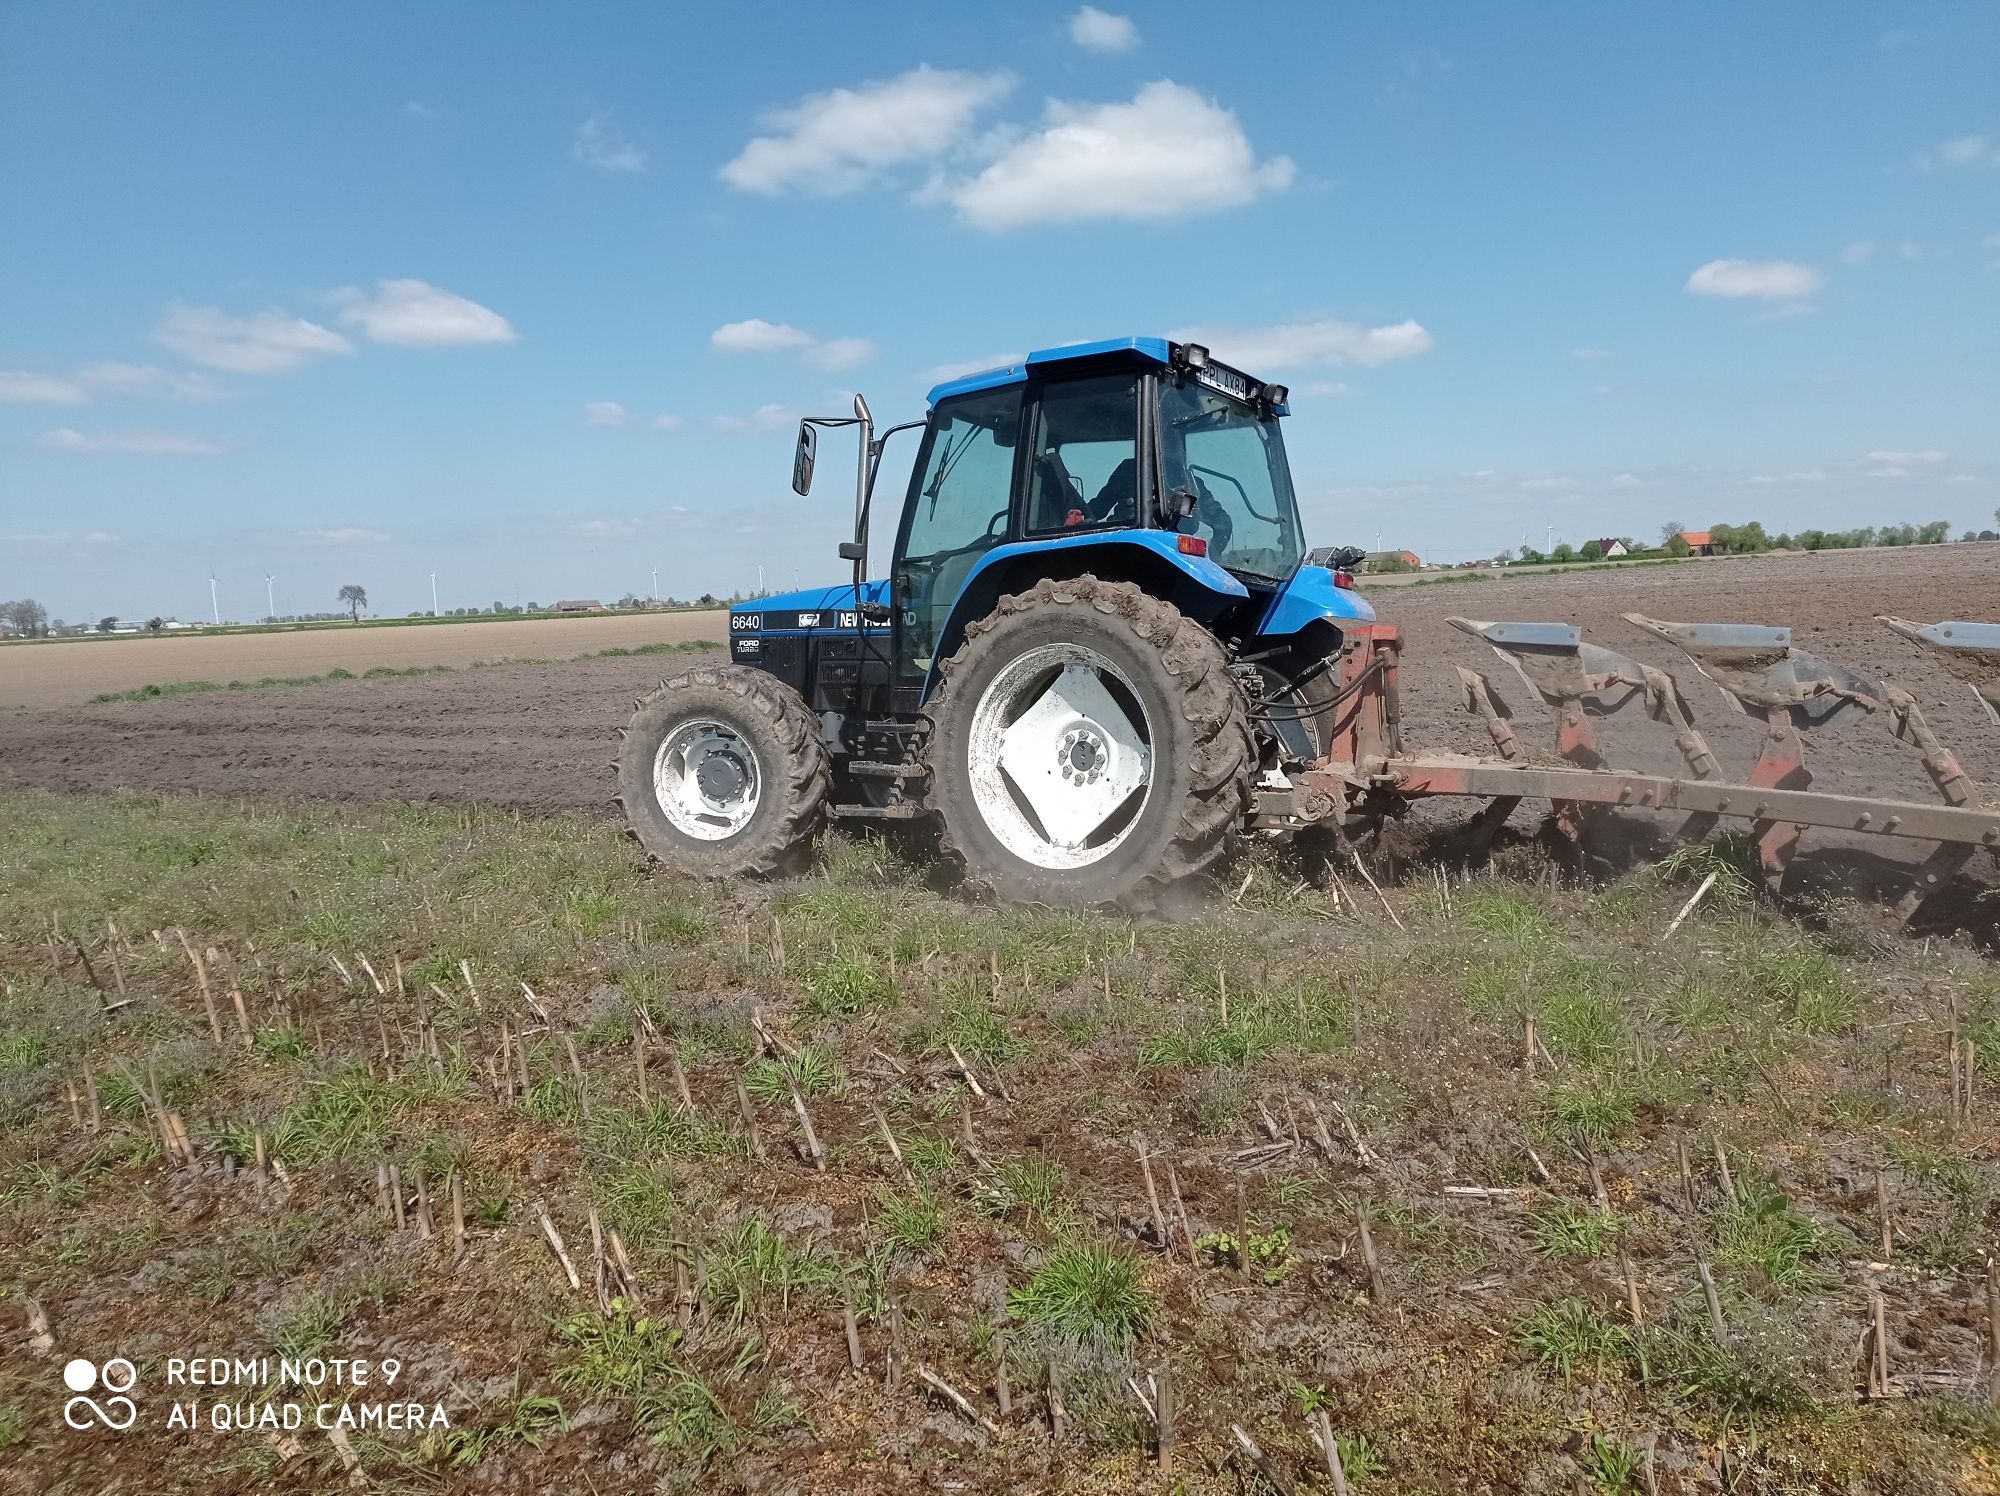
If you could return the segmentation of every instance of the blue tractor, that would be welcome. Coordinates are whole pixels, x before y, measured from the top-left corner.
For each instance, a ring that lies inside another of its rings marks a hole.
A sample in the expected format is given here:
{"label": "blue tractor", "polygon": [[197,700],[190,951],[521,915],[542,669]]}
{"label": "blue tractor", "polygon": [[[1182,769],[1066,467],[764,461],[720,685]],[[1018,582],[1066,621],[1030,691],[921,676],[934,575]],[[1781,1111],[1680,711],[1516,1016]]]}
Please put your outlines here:
{"label": "blue tractor", "polygon": [[[1282,831],[1344,816],[1347,806],[1301,785],[1297,772],[1334,752],[1342,705],[1367,670],[1345,641],[1371,639],[1373,612],[1346,574],[1359,552],[1307,552],[1280,428],[1289,392],[1217,362],[1203,346],[1142,337],[1067,346],[933,388],[927,418],[877,433],[859,396],[852,417],[807,419],[798,432],[793,488],[810,491],[819,429],[854,426],[860,439],[850,583],[738,604],[729,614],[729,663],[674,675],[637,704],[618,761],[620,799],[637,838],[662,861],[701,876],[776,875],[793,870],[830,817],[933,823],[940,849],[972,887],[1006,901],[1137,906],[1218,860],[1252,827]],[[887,579],[866,579],[872,491],[886,440],[906,428],[922,432]]]}

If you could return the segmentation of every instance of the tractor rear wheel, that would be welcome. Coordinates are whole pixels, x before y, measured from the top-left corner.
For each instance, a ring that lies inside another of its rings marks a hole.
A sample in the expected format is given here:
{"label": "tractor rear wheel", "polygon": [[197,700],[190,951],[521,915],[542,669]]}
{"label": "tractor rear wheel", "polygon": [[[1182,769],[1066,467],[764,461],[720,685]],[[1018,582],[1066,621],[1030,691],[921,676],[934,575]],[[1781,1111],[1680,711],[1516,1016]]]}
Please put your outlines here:
{"label": "tractor rear wheel", "polygon": [[809,853],[812,840],[825,822],[829,766],[816,719],[797,692],[767,673],[733,665],[695,668],[667,679],[636,703],[617,762],[618,794],[632,832],[650,854],[671,866],[700,877],[777,876],[796,870]]}
{"label": "tractor rear wheel", "polygon": [[1165,888],[1202,870],[1235,845],[1249,807],[1254,756],[1242,695],[1213,636],[1169,604],[1131,584],[1087,577],[1042,581],[1026,593],[1002,597],[991,615],[968,626],[965,643],[942,667],[943,678],[925,711],[924,755],[943,854],[961,865],[967,884],[1004,900],[1069,905],[1146,906]]}

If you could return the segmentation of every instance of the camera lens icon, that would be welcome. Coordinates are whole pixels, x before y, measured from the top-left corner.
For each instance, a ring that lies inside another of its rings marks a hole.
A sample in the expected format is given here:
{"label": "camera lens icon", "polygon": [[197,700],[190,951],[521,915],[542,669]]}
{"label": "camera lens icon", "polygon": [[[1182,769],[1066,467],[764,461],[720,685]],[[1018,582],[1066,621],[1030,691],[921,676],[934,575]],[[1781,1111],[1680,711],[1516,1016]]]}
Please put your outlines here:
{"label": "camera lens icon", "polygon": [[[74,1358],[64,1365],[62,1376],[65,1387],[75,1394],[64,1407],[64,1420],[71,1428],[84,1429],[95,1423],[120,1431],[130,1428],[136,1419],[136,1407],[131,1399],[121,1395],[133,1389],[137,1379],[136,1365],[128,1359],[116,1356],[99,1366],[86,1358]],[[102,1404],[85,1395],[98,1388],[109,1395]]]}

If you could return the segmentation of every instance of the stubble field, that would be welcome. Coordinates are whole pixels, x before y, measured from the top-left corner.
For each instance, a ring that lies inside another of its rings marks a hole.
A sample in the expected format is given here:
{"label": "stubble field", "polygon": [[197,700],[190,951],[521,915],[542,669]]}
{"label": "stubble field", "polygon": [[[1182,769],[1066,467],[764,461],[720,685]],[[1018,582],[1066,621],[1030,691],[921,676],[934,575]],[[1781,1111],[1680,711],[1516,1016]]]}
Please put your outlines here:
{"label": "stubble field", "polygon": [[[0,734],[0,1485],[40,1491],[1316,1491],[1333,1489],[1322,1436],[1357,1494],[1995,1491],[2000,1427],[1991,1409],[2000,979],[1962,926],[1903,937],[1836,875],[1782,906],[1753,893],[1732,843],[1573,883],[1524,840],[1479,874],[1399,862],[1378,899],[1352,870],[1259,848],[1170,921],[971,906],[878,841],[834,838],[807,877],[770,887],[700,885],[645,866],[605,813],[609,745],[634,693],[676,661],[616,658],[8,714]],[[1905,684],[1979,779],[2000,782],[2000,739],[1951,683],[1868,615],[2000,617],[1992,546],[1897,557],[1778,559],[1378,592],[1410,638],[1405,727],[1413,745],[1478,748],[1480,729],[1453,714],[1450,663],[1485,663],[1445,615],[1575,620],[1600,642],[1669,663],[1615,615],[1793,623],[1804,647]],[[450,1427],[340,1429],[341,1391],[169,1389],[168,1359],[197,1354],[399,1361],[397,1392]],[[63,1362],[117,1355],[137,1366],[139,1422],[126,1434],[64,1425]],[[1912,752],[1866,721],[1810,746],[1839,786],[1920,794]],[[215,1430],[214,1404],[299,1407],[301,1430]],[[1732,768],[1755,750],[1708,693],[1694,704]],[[1639,760],[1672,747],[1620,721],[1618,752]],[[1714,890],[1670,937],[1667,923],[1709,872]],[[174,1399],[195,1400],[197,1429],[165,1426]]]}

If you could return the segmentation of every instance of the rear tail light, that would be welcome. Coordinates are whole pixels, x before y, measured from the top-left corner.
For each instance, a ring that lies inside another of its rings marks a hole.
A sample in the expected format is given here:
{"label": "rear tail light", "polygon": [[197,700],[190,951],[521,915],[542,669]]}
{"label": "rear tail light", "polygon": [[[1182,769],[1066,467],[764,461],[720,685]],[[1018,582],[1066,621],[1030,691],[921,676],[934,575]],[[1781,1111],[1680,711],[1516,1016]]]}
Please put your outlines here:
{"label": "rear tail light", "polygon": [[1183,534],[1177,537],[1177,548],[1180,553],[1191,556],[1206,557],[1208,553],[1208,541],[1201,537]]}
{"label": "rear tail light", "polygon": [[1345,570],[1335,570],[1333,574],[1334,585],[1340,589],[1353,590],[1355,586],[1353,575]]}

